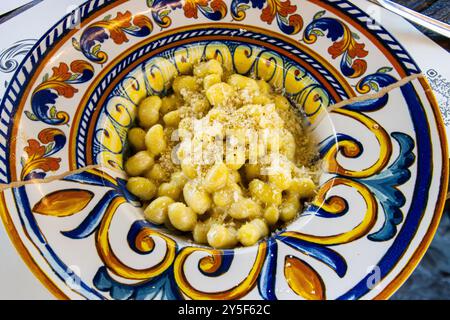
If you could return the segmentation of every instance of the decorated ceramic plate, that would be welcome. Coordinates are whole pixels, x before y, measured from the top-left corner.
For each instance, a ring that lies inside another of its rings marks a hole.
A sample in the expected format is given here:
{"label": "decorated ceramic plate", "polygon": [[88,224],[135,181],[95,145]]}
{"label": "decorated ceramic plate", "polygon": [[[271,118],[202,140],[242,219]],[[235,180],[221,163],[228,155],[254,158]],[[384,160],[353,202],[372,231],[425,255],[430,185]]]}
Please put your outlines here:
{"label": "decorated ceramic plate", "polygon": [[[399,42],[358,8],[346,0],[308,1],[248,0],[189,0],[183,1],[149,0],[117,1],[93,0],[87,2],[45,33],[24,60],[10,83],[0,108],[0,181],[3,185],[0,203],[2,220],[19,253],[34,273],[58,298],[83,299],[387,299],[406,279],[420,260],[431,241],[441,215],[447,182],[447,156],[445,136],[435,99],[419,68]],[[272,84],[283,88],[305,115],[316,137],[324,168],[317,197],[294,222],[252,247],[221,250],[196,245],[144,220],[142,205],[126,192],[123,166],[127,132],[133,124],[138,102],[149,94],[165,94],[168,82],[190,61],[197,58],[218,60],[240,74],[252,73]]]}

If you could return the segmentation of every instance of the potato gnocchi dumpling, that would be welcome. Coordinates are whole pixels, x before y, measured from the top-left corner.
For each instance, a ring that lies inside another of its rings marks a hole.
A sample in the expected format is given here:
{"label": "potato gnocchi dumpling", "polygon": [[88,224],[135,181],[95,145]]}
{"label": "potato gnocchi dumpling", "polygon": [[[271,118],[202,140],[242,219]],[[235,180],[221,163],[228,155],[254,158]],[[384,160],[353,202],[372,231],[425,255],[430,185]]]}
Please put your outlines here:
{"label": "potato gnocchi dumpling", "polygon": [[142,100],[138,106],[136,124],[128,133],[128,143],[132,152],[123,165],[129,177],[127,190],[141,200],[144,205],[144,217],[154,225],[163,225],[181,232],[191,234],[193,241],[220,249],[238,246],[251,246],[297,217],[306,202],[315,197],[319,165],[313,140],[303,128],[301,119],[282,92],[264,80],[233,73],[225,68],[215,59],[190,65],[189,71],[173,79],[171,88],[165,96],[150,96]]}

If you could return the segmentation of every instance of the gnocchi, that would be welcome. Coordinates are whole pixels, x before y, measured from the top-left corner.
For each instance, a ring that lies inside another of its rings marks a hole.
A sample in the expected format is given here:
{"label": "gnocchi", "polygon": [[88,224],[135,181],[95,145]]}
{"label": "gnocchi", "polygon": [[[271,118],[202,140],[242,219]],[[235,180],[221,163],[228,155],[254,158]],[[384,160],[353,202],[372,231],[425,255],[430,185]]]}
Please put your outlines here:
{"label": "gnocchi", "polygon": [[[136,126],[130,129],[127,138],[132,154],[126,159],[124,167],[129,178],[126,186],[129,192],[145,203],[144,216],[151,223],[191,234],[194,242],[220,249],[232,248],[238,245],[252,246],[278,228],[296,218],[305,202],[315,197],[317,186],[317,153],[311,139],[305,132],[289,101],[280,91],[264,80],[233,73],[216,60],[212,59],[194,64],[173,79],[170,93],[163,97],[153,95],[142,100],[137,109]],[[178,141],[172,141],[173,132],[178,132]]]}

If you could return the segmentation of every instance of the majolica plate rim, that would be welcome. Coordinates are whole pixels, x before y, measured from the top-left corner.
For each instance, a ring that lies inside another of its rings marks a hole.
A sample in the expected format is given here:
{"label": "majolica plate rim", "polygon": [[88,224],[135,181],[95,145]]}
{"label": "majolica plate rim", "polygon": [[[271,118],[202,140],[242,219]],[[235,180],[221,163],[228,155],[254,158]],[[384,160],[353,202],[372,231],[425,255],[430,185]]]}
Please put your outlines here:
{"label": "majolica plate rim", "polygon": [[[444,205],[448,179],[448,155],[446,145],[446,139],[443,121],[439,115],[439,109],[435,98],[432,94],[429,98],[432,106],[438,132],[440,136],[443,156],[441,185],[442,184],[443,188],[440,192],[433,217],[427,232],[418,246],[415,250],[406,266],[399,272],[394,280],[390,282],[376,298],[387,298],[395,292],[413,271],[426,251],[435,233],[441,217]],[[16,232],[7,212],[5,201],[1,201],[0,210],[1,216],[10,236],[12,241],[27,264],[33,272],[47,287],[50,291],[60,298],[68,298],[52,281],[51,277],[33,263],[33,258],[23,245],[22,241]],[[67,16],[61,19],[48,33],[44,35],[38,43],[31,51],[38,47],[40,43],[54,28],[67,19]],[[24,61],[18,70],[19,71],[31,53],[22,61]],[[90,3],[93,1],[88,1],[85,3]],[[13,79],[19,73],[17,72]],[[109,4],[106,0],[105,4]]]}

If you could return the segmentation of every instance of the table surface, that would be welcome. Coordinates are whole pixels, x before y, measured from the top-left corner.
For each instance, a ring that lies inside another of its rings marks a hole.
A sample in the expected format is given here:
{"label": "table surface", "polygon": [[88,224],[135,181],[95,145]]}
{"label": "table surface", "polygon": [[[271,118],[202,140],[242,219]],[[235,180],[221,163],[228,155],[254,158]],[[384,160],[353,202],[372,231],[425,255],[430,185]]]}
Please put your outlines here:
{"label": "table surface", "polygon": [[[394,295],[391,299],[450,299],[450,200],[447,205],[438,230],[430,247],[419,265],[411,276],[407,281]],[[450,24],[450,0],[392,0],[412,9],[439,20]],[[429,30],[416,26],[420,30],[448,51],[450,52],[450,40]]]}

